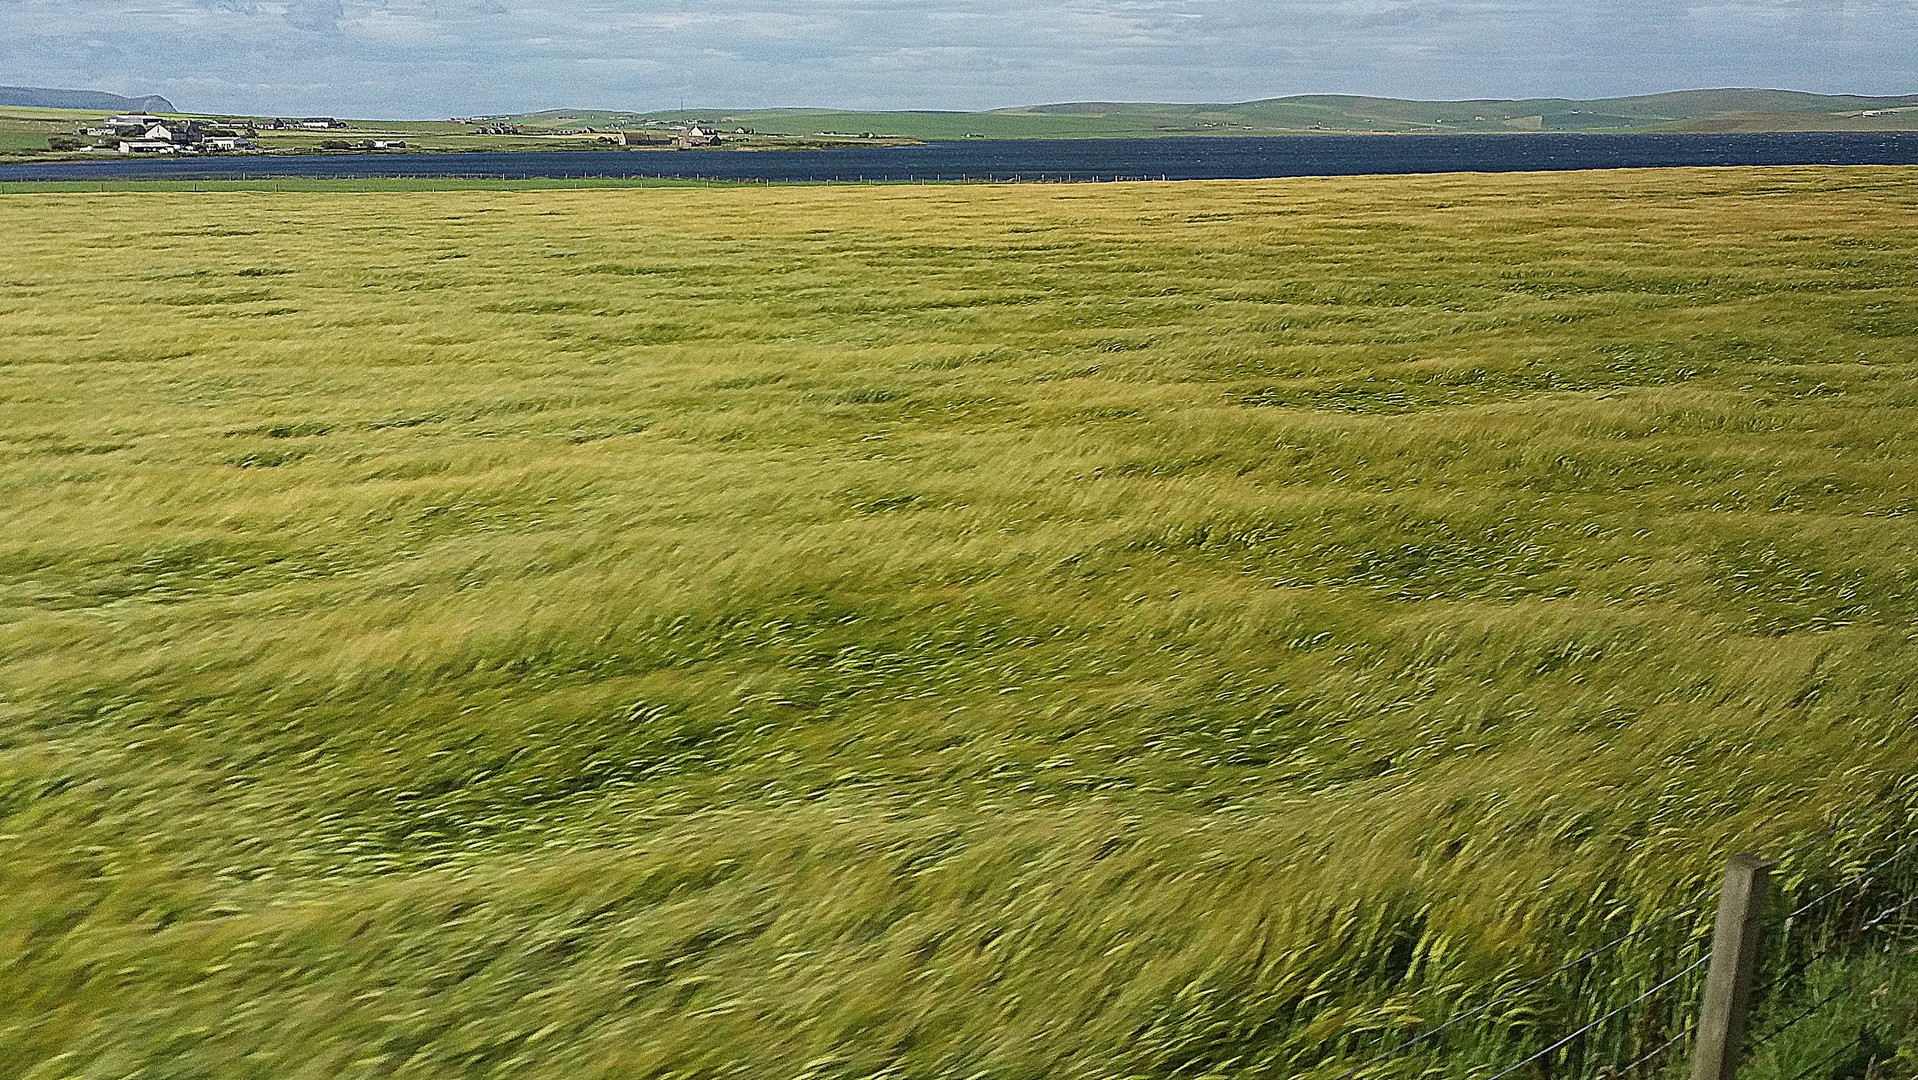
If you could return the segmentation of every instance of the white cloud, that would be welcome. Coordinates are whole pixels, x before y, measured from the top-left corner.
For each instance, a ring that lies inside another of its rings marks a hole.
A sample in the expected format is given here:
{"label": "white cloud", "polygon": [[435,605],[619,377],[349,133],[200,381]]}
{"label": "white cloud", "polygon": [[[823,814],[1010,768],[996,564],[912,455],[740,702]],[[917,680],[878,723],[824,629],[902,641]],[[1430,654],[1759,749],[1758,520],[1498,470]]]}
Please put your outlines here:
{"label": "white cloud", "polygon": [[716,107],[785,104],[927,108],[970,108],[1085,99],[1236,100],[1298,92],[1344,92],[1429,97],[1623,94],[1704,85],[1758,85],[1884,93],[1918,91],[1918,9],[1908,0],[1032,0],[416,0],[0,0],[0,64],[11,82],[167,93],[187,108],[359,115],[439,115],[576,104],[653,109],[687,100]]}

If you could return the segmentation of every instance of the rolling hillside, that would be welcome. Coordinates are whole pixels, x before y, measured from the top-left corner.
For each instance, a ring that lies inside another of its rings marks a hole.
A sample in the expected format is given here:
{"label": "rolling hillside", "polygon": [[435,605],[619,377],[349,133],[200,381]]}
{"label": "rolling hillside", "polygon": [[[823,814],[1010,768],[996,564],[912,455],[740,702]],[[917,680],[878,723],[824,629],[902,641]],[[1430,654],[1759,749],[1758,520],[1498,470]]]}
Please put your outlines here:
{"label": "rolling hillside", "polygon": [[812,109],[719,110],[701,109],[637,113],[585,110],[554,110],[511,117],[511,121],[535,128],[610,127],[654,121],[663,124],[693,121],[779,134],[868,133],[925,139],[990,138],[1082,138],[1212,134],[1271,134],[1322,131],[1401,132],[1494,131],[1668,131],[1905,130],[1918,128],[1918,96],[1871,97],[1772,90],[1714,89],[1597,100],[1556,99],[1425,101],[1338,95],[1304,95],[1232,104],[1185,104],[1082,102],[1030,106],[977,113],[929,111],[867,112]]}
{"label": "rolling hillside", "polygon": [[73,90],[10,86],[0,86],[0,107],[19,107],[63,109],[141,111],[172,113],[176,108],[167,98],[157,95],[130,97],[90,90]]}
{"label": "rolling hillside", "polygon": [[[1690,91],[1590,101],[1560,98],[1437,102],[1335,95],[1305,95],[1232,104],[1078,102],[1029,106],[984,112],[928,111],[868,112],[802,108],[739,110],[688,109],[651,112],[569,109],[458,120],[353,119],[348,132],[261,131],[256,135],[264,149],[314,153],[322,140],[400,138],[416,151],[589,149],[600,147],[607,132],[647,128],[663,132],[695,122],[740,135],[736,146],[841,145],[861,135],[907,140],[1140,138],[1205,135],[1276,135],[1301,133],[1918,131],[1918,95],[1879,97],[1736,89]],[[172,113],[174,106],[161,97],[127,98],[95,92],[0,87],[0,154],[48,154],[50,137],[69,134],[103,112],[137,109]],[[218,120],[235,114],[199,114]]]}

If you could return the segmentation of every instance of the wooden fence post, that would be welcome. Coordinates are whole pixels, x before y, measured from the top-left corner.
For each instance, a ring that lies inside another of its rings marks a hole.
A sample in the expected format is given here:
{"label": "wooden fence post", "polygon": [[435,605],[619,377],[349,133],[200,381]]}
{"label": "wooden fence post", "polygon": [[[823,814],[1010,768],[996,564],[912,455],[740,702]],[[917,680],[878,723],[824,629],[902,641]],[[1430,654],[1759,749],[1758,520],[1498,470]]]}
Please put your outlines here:
{"label": "wooden fence post", "polygon": [[1728,861],[1714,931],[1711,956],[1695,1036],[1690,1080],[1734,1080],[1742,1054],[1749,1001],[1758,965],[1763,906],[1768,888],[1768,864],[1749,854],[1734,854]]}

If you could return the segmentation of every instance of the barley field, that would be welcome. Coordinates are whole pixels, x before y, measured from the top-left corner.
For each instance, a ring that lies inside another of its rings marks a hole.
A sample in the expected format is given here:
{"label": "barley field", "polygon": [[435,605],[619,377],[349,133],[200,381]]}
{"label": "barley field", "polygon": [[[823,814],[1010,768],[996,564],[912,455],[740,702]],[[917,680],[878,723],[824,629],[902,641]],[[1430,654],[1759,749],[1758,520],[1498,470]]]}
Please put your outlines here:
{"label": "barley field", "polygon": [[[1057,186],[31,194],[0,196],[0,1036],[0,1075],[36,1080],[414,1077],[1084,1080],[1336,1076],[1365,1032],[1412,1030],[1708,891],[1728,850],[1780,851],[1854,807],[1898,815],[1918,800],[1918,169],[1804,168]],[[1547,1033],[1573,999],[1546,986],[1504,1025]]]}

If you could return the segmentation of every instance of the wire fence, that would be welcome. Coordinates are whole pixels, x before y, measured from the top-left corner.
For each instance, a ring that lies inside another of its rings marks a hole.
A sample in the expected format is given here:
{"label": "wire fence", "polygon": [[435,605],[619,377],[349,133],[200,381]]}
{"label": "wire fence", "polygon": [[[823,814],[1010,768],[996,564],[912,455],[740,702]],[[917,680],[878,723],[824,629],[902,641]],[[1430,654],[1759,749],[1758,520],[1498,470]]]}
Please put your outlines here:
{"label": "wire fence", "polygon": [[[1564,996],[1563,989],[1577,991],[1589,983],[1617,981],[1619,973],[1593,970],[1634,943],[1676,944],[1682,955],[1690,959],[1673,978],[1664,979],[1639,994],[1630,1005],[1642,1005],[1659,995],[1678,997],[1675,985],[1693,974],[1706,959],[1697,956],[1695,923],[1709,903],[1709,896],[1671,910],[1486,1001],[1383,1050],[1338,1075],[1334,1080],[1355,1080],[1380,1074],[1377,1069],[1420,1050],[1425,1056],[1444,1049],[1481,1048],[1488,1041],[1486,1028],[1509,1027],[1536,1011],[1535,995]],[[1571,1034],[1530,1053],[1499,1076],[1554,1054],[1578,1060],[1600,1045],[1630,1044],[1635,1040],[1649,1045],[1662,1038],[1668,1047],[1675,1038],[1663,1035],[1668,1024],[1639,1024],[1638,1032],[1625,1031],[1629,1025],[1619,1022],[1621,1009],[1615,1009],[1574,1029]]]}
{"label": "wire fence", "polygon": [[[1436,1022],[1407,1017],[1395,1025],[1329,1041],[1330,1057],[1312,1074],[1330,1080],[1456,1077],[1466,1080],[1659,1080],[1683,1074],[1691,1059],[1707,971],[1711,965],[1715,892],[1703,888],[1699,898],[1664,911],[1563,963]],[[1758,973],[1752,984],[1741,1066],[1753,1080],[1841,1080],[1864,1077],[1894,1054],[1891,1035],[1859,1022],[1858,999],[1889,990],[1860,984],[1860,964],[1894,965],[1918,951],[1918,836],[1902,815],[1863,829],[1841,821],[1769,862],[1773,890],[1761,924]],[[1918,1025],[1918,999],[1907,1008],[1907,1020]],[[1918,955],[1903,963],[1918,980]]]}
{"label": "wire fence", "polygon": [[208,192],[231,190],[280,190],[307,191],[309,185],[367,183],[528,184],[541,187],[568,186],[587,187],[656,184],[704,186],[806,186],[1074,184],[1169,182],[1169,174],[1082,172],[1070,170],[960,172],[940,171],[871,174],[800,171],[772,175],[712,174],[658,171],[565,171],[475,172],[431,171],[270,171],[146,173],[99,177],[79,175],[20,180],[0,180],[0,194],[92,186],[100,192],[130,184],[172,184],[205,185]]}
{"label": "wire fence", "polygon": [[1918,841],[1895,833],[1861,850],[1889,851],[1868,863],[1844,859],[1844,851],[1831,851],[1797,868],[1781,861],[1779,872],[1787,880],[1786,898],[1767,922],[1761,948],[1767,970],[1752,991],[1753,1022],[1745,1049],[1748,1058],[1765,1062],[1770,1073],[1786,1080],[1862,1072],[1872,1058],[1882,1058],[1895,1049],[1886,1042],[1886,1034],[1859,1022],[1856,999],[1870,994],[1843,965],[1878,958],[1895,962],[1918,938]]}

